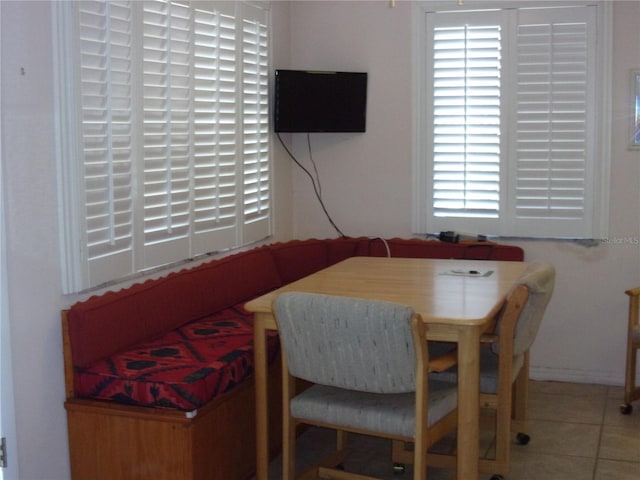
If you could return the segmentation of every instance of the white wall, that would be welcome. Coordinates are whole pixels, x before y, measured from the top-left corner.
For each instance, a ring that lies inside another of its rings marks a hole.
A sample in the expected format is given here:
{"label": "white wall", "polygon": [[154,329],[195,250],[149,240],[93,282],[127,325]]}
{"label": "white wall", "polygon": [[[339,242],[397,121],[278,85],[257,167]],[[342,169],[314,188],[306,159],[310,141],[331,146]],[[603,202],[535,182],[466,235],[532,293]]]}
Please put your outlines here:
{"label": "white wall", "polygon": [[[16,425],[14,419],[15,407],[13,385],[13,371],[11,367],[11,355],[10,328],[8,312],[8,300],[4,212],[4,191],[2,149],[2,125],[0,121],[0,380],[0,435],[9,443],[15,445],[16,441]],[[0,479],[16,478],[18,474],[16,452],[8,448],[6,455],[5,469],[0,470]],[[1,25],[2,9],[0,4],[0,43],[2,43],[2,30]],[[0,93],[2,90],[2,81],[0,77]],[[0,49],[0,60],[3,54]],[[0,73],[3,68],[0,64]]]}
{"label": "white wall", "polygon": [[[357,71],[368,71],[367,132],[362,134],[311,134],[311,144],[322,182],[324,200],[328,210],[345,235],[406,235],[410,234],[411,186],[411,33],[410,2],[399,2],[397,8],[390,8],[387,1],[307,1],[291,3],[291,64],[278,67]],[[309,181],[297,168],[294,174],[294,233],[299,238],[310,236],[332,236],[336,234],[323,215],[311,191]],[[282,136],[294,144],[296,154],[302,160],[308,160],[306,137],[303,133]]]}
{"label": "white wall", "polygon": [[[368,126],[365,134],[311,134],[313,153],[321,176],[325,202],[336,223],[346,235],[411,236],[411,143],[412,139],[411,70],[411,2],[400,1],[394,9],[387,1],[316,1],[293,3],[291,7],[291,64],[281,66],[294,68],[359,70],[369,72]],[[532,354],[533,378],[623,384],[627,300],[623,290],[640,284],[640,150],[627,150],[630,88],[629,83],[630,68],[640,68],[640,2],[615,0],[614,8],[612,152],[609,243],[594,247],[565,242],[533,241],[515,242],[524,248],[528,259],[545,258],[556,264],[558,279],[557,288]],[[298,238],[335,236],[312,194],[307,178],[297,170],[294,174],[294,233]],[[301,159],[307,158],[305,135],[295,134],[288,137]]]}
{"label": "white wall", "polygon": [[[70,478],[67,441],[60,318],[60,310],[69,306],[81,297],[61,295],[60,269],[58,258],[58,245],[56,175],[54,150],[53,81],[51,10],[52,1],[12,1],[4,0],[0,2],[2,40],[1,45],[2,73],[1,112],[7,246],[8,310],[11,329],[12,362],[15,399],[15,422],[17,426],[17,445],[9,444],[10,460],[15,461],[16,451],[20,477],[13,475],[14,469],[5,472],[5,480],[65,480]],[[291,238],[291,165],[279,155],[274,164],[276,225],[276,235],[273,240]],[[274,54],[278,64],[288,57],[288,3],[273,2]]]}
{"label": "white wall", "polygon": [[[61,400],[64,396],[64,384],[62,375],[60,327],[57,312],[63,304],[59,291],[59,271],[57,263],[57,238],[55,201],[56,195],[53,144],[51,85],[51,64],[49,10],[47,4],[4,2],[2,6],[2,76],[3,159],[5,170],[6,217],[9,301],[9,319],[11,326],[15,401],[20,479],[44,479],[51,472],[66,472],[67,456],[64,443],[65,421]],[[10,450],[17,445],[7,445]]]}

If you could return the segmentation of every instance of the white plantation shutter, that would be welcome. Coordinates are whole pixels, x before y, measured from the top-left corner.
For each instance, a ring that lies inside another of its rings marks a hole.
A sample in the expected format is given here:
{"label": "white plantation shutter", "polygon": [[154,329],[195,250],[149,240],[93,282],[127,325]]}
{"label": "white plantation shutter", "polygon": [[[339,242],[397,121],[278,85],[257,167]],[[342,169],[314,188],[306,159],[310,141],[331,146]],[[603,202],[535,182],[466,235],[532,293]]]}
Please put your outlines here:
{"label": "white plantation shutter", "polygon": [[229,12],[208,12],[198,10],[196,20],[197,37],[195,69],[196,76],[194,109],[196,129],[194,141],[195,155],[194,176],[194,229],[193,248],[198,253],[208,252],[212,243],[218,244],[225,248],[235,245],[237,241],[236,225],[239,211],[237,206],[239,141],[238,116],[238,93],[236,73],[237,53],[237,27],[235,17]]}
{"label": "white plantation shutter", "polygon": [[593,79],[595,79],[594,62],[589,53],[594,51],[595,37],[593,30],[595,24],[594,7],[555,9],[551,19],[535,10],[521,11],[517,33],[517,80],[515,150],[516,166],[514,184],[514,234],[519,235],[533,228],[543,236],[553,235],[583,237],[589,235],[591,202],[589,193],[590,175],[594,168],[595,153],[593,139],[597,135],[589,118],[594,116],[591,111],[597,104]]}
{"label": "white plantation shutter", "polygon": [[130,2],[82,2],[77,4],[80,102],[80,153],[82,160],[83,196],[80,201],[84,208],[84,244],[88,261],[85,274],[98,284],[129,273],[133,259],[133,158],[134,154],[133,135],[132,77],[133,73],[132,52],[132,12]]}
{"label": "white plantation shutter", "polygon": [[[63,157],[80,157],[83,171],[75,174],[72,163],[62,164],[68,173],[64,191],[75,191],[83,206],[75,211],[72,193],[60,220],[76,227],[66,227],[65,248],[67,291],[81,290],[149,269],[255,241],[270,235],[270,166],[268,102],[269,23],[267,10],[239,2],[187,2],[163,0],[159,1],[62,2],[59,8],[59,49],[69,59],[61,70],[61,105],[77,105],[78,117],[68,113],[62,122],[72,138],[77,127],[78,148],[67,146]],[[79,89],[62,87],[78,78]],[[76,56],[67,56],[70,47],[76,48]],[[76,243],[80,243],[80,254],[74,254]]]}
{"label": "white plantation shutter", "polygon": [[516,4],[506,10],[425,12],[423,44],[423,114],[417,119],[421,126],[418,146],[414,227],[416,232],[455,230],[502,236],[598,238],[606,223],[600,195],[604,195],[604,182],[600,181],[608,171],[605,161],[600,162],[607,140],[602,101],[595,92],[606,92],[607,79],[603,69],[606,32],[598,34],[597,27],[607,26],[602,19],[606,4],[563,7],[518,8]]}
{"label": "white plantation shutter", "polygon": [[191,199],[191,171],[193,122],[191,122],[192,58],[193,41],[191,11],[184,5],[165,2],[142,2],[143,18],[142,100],[143,104],[143,154],[144,164],[141,185],[143,192],[143,234],[144,254],[143,269],[189,257],[189,246]]}
{"label": "white plantation shutter", "polygon": [[[433,50],[433,215],[447,217],[497,217],[499,212],[501,137],[500,132],[501,106],[501,28],[494,18],[489,18],[490,22],[475,22],[462,25],[435,27],[434,31]],[[448,19],[440,19],[440,24]]]}
{"label": "white plantation shutter", "polygon": [[243,201],[244,233],[247,237],[255,239],[265,236],[269,228],[270,196],[269,141],[269,121],[268,86],[269,70],[267,50],[268,32],[263,22],[255,15],[259,11],[253,11],[254,16],[246,15],[243,24],[243,77],[242,81],[243,97],[243,160]]}

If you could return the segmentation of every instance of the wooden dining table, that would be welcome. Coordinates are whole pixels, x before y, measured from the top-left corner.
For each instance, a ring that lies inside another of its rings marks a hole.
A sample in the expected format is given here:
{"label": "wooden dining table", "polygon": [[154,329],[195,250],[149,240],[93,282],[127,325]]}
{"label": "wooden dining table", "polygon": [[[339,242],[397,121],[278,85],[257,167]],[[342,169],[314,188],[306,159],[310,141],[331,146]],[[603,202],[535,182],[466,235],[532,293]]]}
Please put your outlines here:
{"label": "wooden dining table", "polygon": [[273,300],[284,291],[296,291],[382,300],[408,305],[421,315],[428,327],[427,334],[429,340],[458,343],[458,379],[457,476],[458,480],[477,480],[479,472],[479,360],[481,335],[492,328],[507,295],[527,266],[525,262],[372,257],[351,257],[253,300],[245,305],[246,309],[254,313],[254,342],[256,397],[256,435],[257,451],[256,480],[268,480],[269,447],[268,442],[268,399],[266,335],[268,330],[278,330],[272,311]]}

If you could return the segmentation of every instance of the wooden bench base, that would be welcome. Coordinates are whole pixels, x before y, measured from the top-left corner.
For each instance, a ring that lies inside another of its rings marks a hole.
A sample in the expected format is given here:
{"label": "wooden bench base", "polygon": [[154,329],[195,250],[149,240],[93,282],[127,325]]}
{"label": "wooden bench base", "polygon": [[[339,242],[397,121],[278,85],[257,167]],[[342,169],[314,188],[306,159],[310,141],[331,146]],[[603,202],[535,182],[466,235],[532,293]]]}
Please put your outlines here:
{"label": "wooden bench base", "polygon": [[[129,406],[113,403],[90,400],[70,399],[64,404],[67,412],[72,480],[247,480],[255,473],[255,386],[252,378],[201,409],[190,419],[185,412]],[[273,456],[281,451],[281,383],[280,361],[270,367],[269,405],[273,408],[270,414],[270,443]]]}

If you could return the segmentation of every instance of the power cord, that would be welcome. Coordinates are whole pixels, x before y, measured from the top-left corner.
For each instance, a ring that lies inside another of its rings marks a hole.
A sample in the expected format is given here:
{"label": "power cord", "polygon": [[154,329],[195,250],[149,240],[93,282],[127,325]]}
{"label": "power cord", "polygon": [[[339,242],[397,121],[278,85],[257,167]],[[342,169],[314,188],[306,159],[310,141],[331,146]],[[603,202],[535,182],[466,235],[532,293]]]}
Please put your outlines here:
{"label": "power cord", "polygon": [[371,240],[380,240],[384,245],[386,250],[387,258],[391,258],[391,252],[390,247],[387,241],[387,240],[382,237],[370,237]]}
{"label": "power cord", "polygon": [[316,163],[313,157],[310,137],[310,133],[307,133],[307,141],[308,153],[310,161],[314,170],[315,178],[317,183],[319,196],[322,197],[322,188],[318,171]]}
{"label": "power cord", "polygon": [[298,166],[304,171],[311,181],[315,195],[319,202],[322,209],[330,223],[336,231],[341,237],[346,237],[342,231],[338,227],[333,220],[327,210],[322,198],[322,192],[318,173],[316,165],[311,154],[311,146],[309,133],[307,133],[307,142],[309,150],[309,153],[311,160],[317,179],[313,176],[309,170],[302,165],[285,144],[281,137],[280,133],[276,132],[280,142],[287,153]]}

